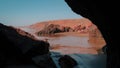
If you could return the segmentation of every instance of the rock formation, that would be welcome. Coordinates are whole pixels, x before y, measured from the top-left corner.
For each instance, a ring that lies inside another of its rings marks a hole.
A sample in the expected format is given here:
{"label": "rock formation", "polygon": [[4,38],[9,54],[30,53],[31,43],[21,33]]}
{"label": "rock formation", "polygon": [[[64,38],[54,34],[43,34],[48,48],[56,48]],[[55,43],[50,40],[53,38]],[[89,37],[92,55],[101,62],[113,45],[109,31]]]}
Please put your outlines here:
{"label": "rock formation", "polygon": [[88,33],[88,29],[87,26],[81,25],[76,25],[76,26],[72,28],[68,26],[62,26],[54,24],[48,24],[50,25],[46,25],[42,30],[37,32],[36,34],[39,36],[44,35],[49,35],[62,32],[77,32],[84,33]]}
{"label": "rock formation", "polygon": [[[31,38],[26,35],[22,35],[19,33],[18,32],[16,29],[2,24],[0,24],[0,66],[4,66],[4,64],[7,64],[16,63],[14,64],[19,63],[31,63],[32,61],[32,57],[34,57],[40,55],[48,54],[49,52],[49,43],[45,42],[41,40],[38,40],[32,39],[33,37]],[[22,32],[25,33],[27,32]]]}
{"label": "rock formation", "polygon": [[19,28],[12,27],[15,29],[16,29],[16,31],[20,34],[24,36],[26,36],[33,39],[36,39],[33,35],[27,32],[22,30]]}
{"label": "rock formation", "polygon": [[[120,67],[119,62],[120,64],[120,59],[117,57],[120,57],[118,54],[119,54],[119,47],[115,45],[117,45],[120,44],[116,39],[119,35],[120,34],[116,33],[116,29],[120,28],[119,27],[119,24],[114,22],[118,22],[119,12],[117,11],[118,9],[119,8],[117,3],[119,2],[117,1],[107,1],[101,0],[97,1],[93,0],[65,0],[68,5],[70,6],[71,10],[73,10],[73,12],[74,12],[83,16],[83,17],[87,18],[93,22],[98,28],[102,34],[104,39],[105,39],[106,44],[107,48],[107,55],[108,55],[107,57],[108,61],[107,65],[109,65],[106,67],[111,68],[118,68]],[[112,5],[113,4],[115,5]]]}
{"label": "rock formation", "polygon": [[77,64],[77,63],[74,59],[67,55],[65,55],[61,57],[60,56],[59,63],[61,67],[62,68],[74,68]]}
{"label": "rock formation", "polygon": [[43,35],[49,34],[48,35],[56,33],[62,32],[62,30],[60,30],[60,26],[58,25],[51,24],[46,26],[42,29],[44,30],[39,31],[37,34],[38,36]]}
{"label": "rock formation", "polygon": [[105,41],[100,31],[95,25],[91,25],[89,28],[89,42],[92,43],[100,43],[98,44],[103,43],[103,47],[105,45]]}
{"label": "rock formation", "polygon": [[[58,25],[59,25],[61,30],[63,30],[64,27],[65,29],[68,28],[66,29],[70,28],[70,32],[71,32],[75,31],[72,29],[76,29],[74,28],[80,25],[83,27],[85,26],[87,28],[90,24],[91,26],[91,21],[86,18],[81,18],[79,19],[69,19],[57,20],[53,20],[49,21],[39,22],[35,24],[33,24],[29,26],[19,27],[19,28],[23,29],[28,32],[32,34],[36,34],[37,32],[41,31],[47,26],[51,24]],[[85,30],[85,32],[86,32],[86,31]]]}

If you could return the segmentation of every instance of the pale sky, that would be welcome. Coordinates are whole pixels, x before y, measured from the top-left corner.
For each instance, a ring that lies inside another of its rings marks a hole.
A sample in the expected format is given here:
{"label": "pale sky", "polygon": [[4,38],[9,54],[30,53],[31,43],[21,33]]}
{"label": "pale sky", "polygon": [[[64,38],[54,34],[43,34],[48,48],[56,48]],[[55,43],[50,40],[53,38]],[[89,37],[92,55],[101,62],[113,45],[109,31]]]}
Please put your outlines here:
{"label": "pale sky", "polygon": [[44,21],[53,20],[64,19],[68,19],[81,18],[83,17],[73,12],[70,8],[64,1],[65,0],[0,0],[0,23],[6,24],[7,25],[18,26],[22,26],[34,24],[34,23]]}

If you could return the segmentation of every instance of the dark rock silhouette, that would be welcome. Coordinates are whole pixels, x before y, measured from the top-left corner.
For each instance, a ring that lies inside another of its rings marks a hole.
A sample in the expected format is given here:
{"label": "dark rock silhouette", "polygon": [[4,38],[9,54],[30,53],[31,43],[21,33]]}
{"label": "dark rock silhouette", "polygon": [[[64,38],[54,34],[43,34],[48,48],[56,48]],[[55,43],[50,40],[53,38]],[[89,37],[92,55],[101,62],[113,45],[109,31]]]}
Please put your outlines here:
{"label": "dark rock silhouette", "polygon": [[33,63],[32,61],[32,57],[34,57],[40,55],[48,54],[49,52],[49,43],[45,42],[41,40],[40,42],[40,40],[36,40],[29,37],[28,36],[19,34],[16,29],[2,24],[0,24],[0,67],[5,66],[5,64],[10,64],[14,63],[12,64],[23,63],[21,64],[28,63]]}
{"label": "dark rock silhouette", "polygon": [[68,55],[63,55],[65,56],[60,57],[59,62],[60,66],[62,67],[60,68],[74,68],[75,65],[77,65],[77,62],[72,58]]}
{"label": "dark rock silhouette", "polygon": [[[116,10],[118,9],[117,2],[118,1],[105,1],[101,0],[97,1],[93,0],[65,0],[68,5],[70,6],[73,11],[74,12],[81,15],[86,18],[90,19],[98,28],[102,34],[105,40],[107,45],[106,44],[107,48],[107,56],[108,54],[107,58],[108,62],[107,61],[108,66],[106,67],[111,68],[116,68],[120,67],[120,64],[119,66],[120,61],[118,57],[119,51],[118,52],[119,48],[115,45],[118,45],[119,44],[115,38],[114,32],[115,33],[116,33],[116,36],[119,36],[115,31],[115,29],[117,29],[118,28],[117,23],[114,23],[118,21],[118,18],[117,20],[116,15],[118,15],[118,12]],[[116,26],[113,28],[111,27]],[[112,5],[113,4],[115,5]]]}

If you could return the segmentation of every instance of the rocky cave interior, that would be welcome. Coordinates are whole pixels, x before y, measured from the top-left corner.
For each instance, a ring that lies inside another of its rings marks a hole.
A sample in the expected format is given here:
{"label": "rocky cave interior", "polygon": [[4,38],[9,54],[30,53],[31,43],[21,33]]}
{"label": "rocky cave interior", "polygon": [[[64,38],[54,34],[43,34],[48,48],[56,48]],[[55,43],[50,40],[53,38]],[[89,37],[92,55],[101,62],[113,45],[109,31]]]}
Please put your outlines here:
{"label": "rocky cave interior", "polygon": [[[117,47],[115,46],[119,44],[117,40],[115,39],[116,37],[115,35],[119,36],[116,32],[115,34],[115,30],[113,30],[117,28],[117,24],[113,23],[118,21],[116,20],[116,16],[118,15],[117,11],[114,10],[117,10],[118,6],[116,5],[115,5],[114,6],[110,4],[116,4],[118,2],[112,1],[106,1],[102,0],[98,1],[92,0],[65,0],[68,5],[70,6],[73,11],[74,12],[83,16],[84,17],[85,17],[91,20],[98,28],[101,32],[106,42],[106,44],[107,50],[106,48],[107,56],[107,67],[110,68],[116,68],[120,67],[119,64],[120,61],[118,57],[119,57],[118,53],[119,48],[115,48]],[[116,27],[112,28],[114,26],[116,26]]]}
{"label": "rocky cave interior", "polygon": [[[107,67],[110,68],[118,68],[120,67],[119,62],[120,62],[118,54],[119,54],[119,47],[115,48],[117,47],[115,46],[119,44],[115,38],[114,37],[113,33],[117,33],[112,29],[117,29],[115,28],[110,28],[115,25],[114,23],[116,19],[114,18],[115,16],[113,15],[117,15],[116,12],[112,13],[110,13],[111,9],[116,10],[116,5],[111,5],[111,3],[106,2],[102,0],[98,1],[90,0],[65,0],[65,1],[70,7],[72,11],[80,15],[81,15],[86,18],[90,19],[98,28],[102,34],[104,38],[106,43],[105,50],[105,51],[107,55]],[[32,60],[31,61],[31,57],[33,57],[37,55],[41,55],[45,54],[49,55],[49,43],[45,43],[44,41],[39,41],[35,39],[32,35],[27,36],[23,36],[18,33],[17,30],[12,27],[9,27],[2,24],[0,24],[0,40],[2,45],[4,45],[5,46],[1,46],[0,51],[0,67],[3,68],[6,66],[6,61],[9,60],[8,64],[17,64],[15,65],[24,64],[22,65],[28,64],[26,65],[32,64],[30,65],[34,64]],[[52,61],[51,62],[51,58],[49,56],[42,59],[47,59],[46,61],[41,63],[41,67],[44,66],[42,67],[47,66],[44,64],[46,64],[52,68],[56,68]],[[72,59],[68,61],[72,62],[69,64],[73,64],[71,67],[77,64]],[[27,45],[25,46],[21,46],[20,48],[16,47],[20,45]],[[67,59],[71,58],[67,56],[66,56]],[[64,59],[64,58],[65,57],[61,58]],[[111,2],[114,3],[116,2]],[[24,31],[23,33],[25,34]],[[12,63],[11,61],[12,59]],[[12,46],[9,46],[10,45]],[[33,46],[34,45],[36,46]],[[40,45],[42,46],[39,46]],[[27,49],[24,49],[25,48]],[[34,65],[33,66],[34,68]]]}

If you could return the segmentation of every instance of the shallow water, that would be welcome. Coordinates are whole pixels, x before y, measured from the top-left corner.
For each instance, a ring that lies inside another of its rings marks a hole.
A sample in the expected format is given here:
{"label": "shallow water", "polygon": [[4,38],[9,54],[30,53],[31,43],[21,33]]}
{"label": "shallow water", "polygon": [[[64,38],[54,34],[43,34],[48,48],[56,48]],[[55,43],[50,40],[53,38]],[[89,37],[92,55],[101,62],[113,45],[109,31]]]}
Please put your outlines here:
{"label": "shallow water", "polygon": [[86,36],[81,37],[75,36],[62,36],[58,37],[40,37],[39,39],[45,40],[43,39],[48,39],[48,41],[52,47],[52,45],[56,45],[69,46],[75,46],[86,47],[90,47],[91,45],[90,43],[89,45],[88,39],[90,39]]}
{"label": "shallow water", "polygon": [[59,52],[63,54],[72,54],[76,53],[81,54],[98,54],[97,50],[102,49],[100,48],[104,45],[102,44],[92,44],[88,41],[89,39],[89,37],[87,36],[83,36],[69,35],[65,35],[63,36],[56,36],[58,37],[54,36],[40,37],[38,38],[41,40],[46,40],[47,38],[47,40],[50,44],[50,50],[52,51]]}
{"label": "shallow water", "polygon": [[[68,55],[72,58],[77,62],[77,65],[73,67],[76,68],[106,68],[106,55],[104,54],[92,55],[94,54],[66,54]],[[56,52],[51,52],[52,56],[51,54],[51,57],[53,60],[57,67],[58,68],[60,68],[59,62],[58,61],[61,56],[61,53],[58,52],[54,53]]]}

